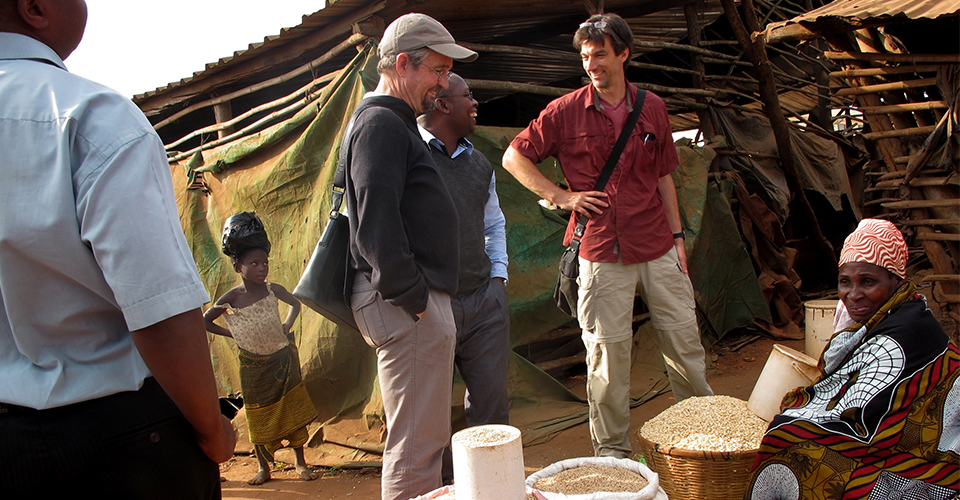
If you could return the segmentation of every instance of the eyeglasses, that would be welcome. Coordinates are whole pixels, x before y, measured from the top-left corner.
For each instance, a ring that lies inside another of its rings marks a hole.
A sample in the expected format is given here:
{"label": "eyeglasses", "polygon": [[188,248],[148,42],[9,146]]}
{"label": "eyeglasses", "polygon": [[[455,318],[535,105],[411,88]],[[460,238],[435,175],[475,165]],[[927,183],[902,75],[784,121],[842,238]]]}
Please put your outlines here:
{"label": "eyeglasses", "polygon": [[621,37],[614,32],[612,28],[611,29],[607,29],[609,26],[608,22],[604,20],[601,20],[593,22],[584,22],[580,23],[579,27],[580,29],[592,27],[604,33],[609,35],[621,43],[623,43]]}
{"label": "eyeglasses", "polygon": [[473,92],[471,91],[463,94],[458,94],[440,95],[436,96],[437,99],[441,98],[456,97],[456,96],[465,97],[469,99],[469,100],[473,100]]}
{"label": "eyeglasses", "polygon": [[579,28],[586,28],[591,26],[598,30],[602,31],[609,25],[604,19],[599,21],[591,22],[584,22],[579,25]]}
{"label": "eyeglasses", "polygon": [[449,78],[450,72],[451,71],[445,70],[440,70],[428,67],[429,70],[437,74],[437,78],[438,82],[444,77]]}

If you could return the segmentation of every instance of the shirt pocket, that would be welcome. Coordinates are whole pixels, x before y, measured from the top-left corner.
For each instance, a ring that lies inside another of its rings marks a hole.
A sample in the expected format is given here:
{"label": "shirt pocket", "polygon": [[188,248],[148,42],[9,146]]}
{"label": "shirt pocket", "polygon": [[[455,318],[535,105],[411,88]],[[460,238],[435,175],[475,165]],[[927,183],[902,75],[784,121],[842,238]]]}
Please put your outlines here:
{"label": "shirt pocket", "polygon": [[[589,129],[583,129],[567,135],[561,138],[559,151],[563,152],[563,166],[573,167],[582,176],[598,175],[604,162],[611,152],[607,141],[599,130]],[[593,189],[592,185],[587,189]]]}
{"label": "shirt pocket", "polygon": [[650,168],[657,163],[656,162],[663,138],[659,137],[654,133],[642,130],[638,126],[634,131],[632,143],[635,147],[634,156],[646,170]]}

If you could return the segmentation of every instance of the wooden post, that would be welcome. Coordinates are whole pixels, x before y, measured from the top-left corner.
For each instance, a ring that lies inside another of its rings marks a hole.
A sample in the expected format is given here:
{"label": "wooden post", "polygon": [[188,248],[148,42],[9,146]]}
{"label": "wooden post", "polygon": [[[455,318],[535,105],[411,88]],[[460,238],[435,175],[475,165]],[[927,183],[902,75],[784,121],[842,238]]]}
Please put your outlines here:
{"label": "wooden post", "polygon": [[[688,3],[683,6],[688,33],[688,41],[691,46],[699,48],[699,44],[701,36],[701,28],[699,17],[703,10],[703,0],[693,3]],[[716,134],[710,110],[698,108],[696,112],[704,138],[708,142]],[[705,89],[705,68],[702,54],[694,53],[692,61],[695,73],[692,77],[693,88]],[[695,101],[700,104],[706,104],[706,99],[701,96],[696,96]]]}
{"label": "wooden post", "polygon": [[[823,128],[827,130],[834,131],[833,126],[830,105],[830,95],[829,88],[830,78],[827,71],[820,65],[814,65],[815,80],[818,86],[818,98],[814,121]],[[826,45],[822,39],[819,39],[815,42],[821,49]]]}
{"label": "wooden post", "polygon": [[[213,109],[216,123],[219,124],[230,121],[233,117],[232,107],[230,101],[214,104]],[[218,131],[218,137],[220,139],[233,133],[233,126],[228,126]]]}
{"label": "wooden post", "polygon": [[[787,183],[795,197],[795,201],[809,222],[815,244],[826,261],[837,267],[838,263],[834,248],[824,236],[815,213],[806,196],[799,174],[799,170],[790,137],[789,125],[780,107],[772,65],[767,57],[763,37],[757,37],[753,43],[733,0],[721,0],[726,15],[743,51],[753,63],[757,76],[763,108],[771,124]],[[759,26],[752,0],[743,0],[741,4],[746,20],[751,31],[759,31]]]}

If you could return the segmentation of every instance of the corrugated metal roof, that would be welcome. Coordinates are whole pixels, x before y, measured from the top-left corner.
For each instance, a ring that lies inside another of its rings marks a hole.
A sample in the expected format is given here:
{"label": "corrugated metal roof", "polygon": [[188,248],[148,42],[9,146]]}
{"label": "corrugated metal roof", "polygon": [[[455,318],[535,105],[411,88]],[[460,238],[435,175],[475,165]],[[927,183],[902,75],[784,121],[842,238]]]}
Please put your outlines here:
{"label": "corrugated metal roof", "polygon": [[[516,5],[513,0],[489,0],[485,2],[452,2],[441,0],[425,0],[415,5],[413,10],[427,13],[442,21],[460,41],[496,43],[498,37],[517,37],[539,25],[550,22],[551,16],[542,15],[549,12],[556,19],[573,14],[579,20],[585,15],[583,5],[576,3],[559,5],[553,0],[530,0]],[[371,8],[378,0],[331,0],[323,10],[303,16],[301,24],[295,27],[281,29],[279,35],[265,37],[263,42],[253,43],[245,49],[206,65],[191,76],[147,92],[135,95],[133,101],[139,104],[155,96],[176,92],[178,88],[199,81],[264,54],[335,24],[352,13]],[[668,42],[677,42],[686,35],[686,23],[681,5],[661,11],[645,14],[639,18],[628,19],[637,40]],[[526,60],[521,55],[518,66],[498,64],[500,77],[508,80],[545,83],[581,73],[578,63],[550,67],[539,60]],[[718,0],[708,0],[701,15],[702,22],[709,24],[723,13]],[[612,11],[634,4],[627,0],[608,0],[607,7]],[[572,51],[572,35],[558,39],[557,48]],[[388,4],[379,14],[389,20],[395,15]],[[505,19],[502,14],[508,7],[518,14],[514,17]],[[527,15],[539,8],[540,16]],[[637,53],[644,53],[650,49],[639,49]],[[513,73],[532,73],[528,75],[514,75]],[[399,14],[410,9],[401,9]]]}
{"label": "corrugated metal roof", "polygon": [[951,16],[960,14],[960,0],[836,0],[824,6],[788,20],[769,24],[767,30],[789,24],[800,23],[814,23],[823,18],[840,18],[849,20],[853,24],[858,24],[886,17],[904,17],[910,19],[928,18],[933,19],[943,16]]}
{"label": "corrugated metal roof", "polygon": [[278,35],[266,36],[263,41],[249,44],[247,49],[235,51],[232,56],[223,57],[216,62],[206,64],[203,70],[197,71],[191,76],[158,88],[154,90],[135,95],[132,101],[137,102],[155,95],[160,94],[193,81],[198,78],[215,73],[222,68],[250,59],[316,31],[335,22],[345,15],[371,3],[370,0],[342,0],[331,3],[323,9],[311,14],[303,15],[301,23],[294,27],[283,27]]}

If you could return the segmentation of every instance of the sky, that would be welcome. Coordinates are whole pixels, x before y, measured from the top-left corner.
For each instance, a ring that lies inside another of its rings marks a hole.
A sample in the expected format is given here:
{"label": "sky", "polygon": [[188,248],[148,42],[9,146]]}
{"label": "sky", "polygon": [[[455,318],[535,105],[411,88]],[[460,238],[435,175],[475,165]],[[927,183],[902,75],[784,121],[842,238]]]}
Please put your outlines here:
{"label": "sky", "polygon": [[149,91],[190,76],[223,57],[232,56],[235,51],[247,49],[249,44],[263,41],[264,36],[279,35],[281,28],[299,25],[303,16],[321,10],[326,0],[280,0],[269,2],[261,0],[166,0],[159,2],[136,0],[87,0],[88,20],[83,38],[79,46],[65,61],[67,68],[74,73],[110,87],[128,97]]}

